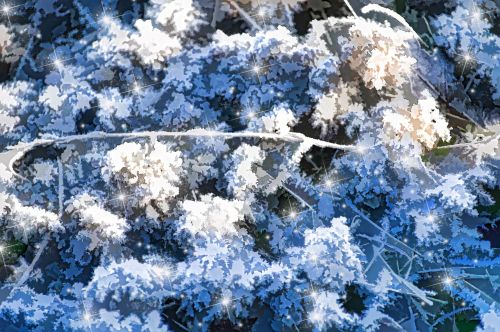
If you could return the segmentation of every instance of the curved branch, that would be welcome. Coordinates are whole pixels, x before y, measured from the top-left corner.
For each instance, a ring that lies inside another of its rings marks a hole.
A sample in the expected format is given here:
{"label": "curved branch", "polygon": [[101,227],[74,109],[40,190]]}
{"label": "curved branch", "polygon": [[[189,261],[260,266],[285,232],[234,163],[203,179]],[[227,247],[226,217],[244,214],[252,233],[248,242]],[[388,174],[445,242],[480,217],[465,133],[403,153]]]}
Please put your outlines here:
{"label": "curved branch", "polygon": [[382,13],[393,18],[398,22],[401,24],[411,32],[414,36],[414,37],[425,45],[428,46],[427,44],[406,21],[402,16],[391,10],[383,7],[377,4],[370,4],[365,6],[360,10],[364,14],[371,12],[375,12]]}
{"label": "curved branch", "polygon": [[112,138],[127,138],[131,137],[135,138],[168,137],[221,137],[226,139],[241,138],[256,138],[276,140],[281,140],[293,143],[301,143],[306,142],[319,147],[337,149],[348,151],[354,151],[358,148],[352,145],[343,145],[320,140],[308,137],[303,134],[295,132],[291,132],[284,134],[252,132],[245,131],[239,132],[226,132],[214,131],[203,129],[195,129],[184,132],[154,131],[131,132],[125,133],[109,133],[98,131],[91,132],[87,134],[79,135],[72,135],[50,139],[37,139],[30,143],[23,143],[7,148],[11,150],[19,150],[9,162],[9,169],[13,174],[18,175],[13,168],[14,163],[19,160],[31,149],[38,146],[50,144],[61,144],[68,143],[72,141],[85,141]]}

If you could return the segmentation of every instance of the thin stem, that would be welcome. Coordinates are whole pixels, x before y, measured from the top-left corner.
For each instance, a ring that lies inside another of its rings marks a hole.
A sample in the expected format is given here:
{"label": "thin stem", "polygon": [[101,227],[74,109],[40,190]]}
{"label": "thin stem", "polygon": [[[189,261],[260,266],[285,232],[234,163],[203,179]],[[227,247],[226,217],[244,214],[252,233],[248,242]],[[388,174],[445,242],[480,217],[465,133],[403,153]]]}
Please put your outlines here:
{"label": "thin stem", "polygon": [[355,18],[359,18],[359,17],[356,13],[348,0],[344,0],[344,2],[348,8],[351,13],[352,13]]}
{"label": "thin stem", "polygon": [[38,261],[41,256],[42,253],[45,249],[48,244],[49,239],[50,237],[50,233],[46,233],[36,253],[36,254],[31,263],[28,267],[24,272],[21,277],[16,283],[14,287],[15,288],[22,286],[29,278],[33,269],[35,265]]}
{"label": "thin stem", "polygon": [[64,170],[62,162],[60,158],[57,159],[58,169],[58,209],[59,207],[58,214],[59,218],[61,219],[63,215],[64,211]]}
{"label": "thin stem", "polygon": [[216,26],[217,21],[217,17],[219,14],[220,8],[220,4],[221,0],[215,0],[214,10],[213,11],[213,15],[211,23],[211,25],[214,29]]}
{"label": "thin stem", "polygon": [[454,148],[467,147],[476,145],[480,145],[490,143],[491,141],[498,140],[500,139],[500,134],[498,134],[493,136],[492,136],[486,140],[480,141],[476,141],[472,142],[462,143],[450,145],[439,146],[434,149],[445,149]]}
{"label": "thin stem", "polygon": [[225,0],[235,8],[246,22],[250,24],[253,28],[258,30],[262,30],[262,27],[243,9],[234,1],[232,0]]}
{"label": "thin stem", "polygon": [[[437,90],[435,86],[426,79],[425,78],[420,72],[417,72],[417,76],[421,79],[421,81],[425,84],[436,93],[438,98],[449,107],[453,109],[465,117],[476,126],[479,128],[484,128],[480,124],[468,115],[458,109],[448,101],[446,96],[448,92],[445,92],[445,96],[441,96],[443,95]],[[446,88],[446,83],[445,85],[445,90]]]}

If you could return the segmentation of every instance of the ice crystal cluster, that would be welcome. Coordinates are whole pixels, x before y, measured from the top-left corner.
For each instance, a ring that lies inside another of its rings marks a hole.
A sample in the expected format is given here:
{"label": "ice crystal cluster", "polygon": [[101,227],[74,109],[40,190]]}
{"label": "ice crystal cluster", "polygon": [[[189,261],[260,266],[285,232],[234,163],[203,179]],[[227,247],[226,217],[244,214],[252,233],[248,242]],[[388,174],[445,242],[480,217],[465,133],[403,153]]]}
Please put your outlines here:
{"label": "ice crystal cluster", "polygon": [[0,331],[500,331],[500,64],[499,9],[493,0],[142,0],[4,0],[0,12]]}

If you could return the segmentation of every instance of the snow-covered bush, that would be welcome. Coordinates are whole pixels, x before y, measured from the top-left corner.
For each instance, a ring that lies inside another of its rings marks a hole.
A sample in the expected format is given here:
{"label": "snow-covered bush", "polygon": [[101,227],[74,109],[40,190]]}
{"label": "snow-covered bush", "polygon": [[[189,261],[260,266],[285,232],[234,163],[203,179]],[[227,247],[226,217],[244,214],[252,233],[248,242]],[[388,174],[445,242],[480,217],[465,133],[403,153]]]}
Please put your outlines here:
{"label": "snow-covered bush", "polygon": [[345,1],[337,7],[326,1],[264,0],[32,1],[5,3],[0,18],[0,276],[0,331],[420,331],[498,330],[500,293],[498,243],[500,165],[498,94],[498,16],[492,1]]}

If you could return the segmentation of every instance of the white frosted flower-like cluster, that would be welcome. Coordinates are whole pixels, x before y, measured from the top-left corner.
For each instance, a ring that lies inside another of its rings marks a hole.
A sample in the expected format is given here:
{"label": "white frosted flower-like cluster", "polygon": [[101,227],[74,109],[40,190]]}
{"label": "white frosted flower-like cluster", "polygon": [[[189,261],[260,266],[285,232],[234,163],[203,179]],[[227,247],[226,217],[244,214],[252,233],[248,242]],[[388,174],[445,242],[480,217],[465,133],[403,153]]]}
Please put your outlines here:
{"label": "white frosted flower-like cluster", "polygon": [[[171,151],[167,145],[158,142],[148,145],[127,142],[120,145],[108,153],[105,165],[102,170],[103,176],[109,180],[116,180],[121,196],[127,193],[134,194],[134,197],[138,199],[139,206],[148,207],[154,201],[155,205],[162,213],[166,213],[169,208],[169,201],[179,194],[179,185],[181,181],[182,164],[183,162],[180,152]],[[127,197],[117,197],[121,200],[125,200]]]}

